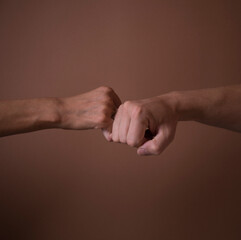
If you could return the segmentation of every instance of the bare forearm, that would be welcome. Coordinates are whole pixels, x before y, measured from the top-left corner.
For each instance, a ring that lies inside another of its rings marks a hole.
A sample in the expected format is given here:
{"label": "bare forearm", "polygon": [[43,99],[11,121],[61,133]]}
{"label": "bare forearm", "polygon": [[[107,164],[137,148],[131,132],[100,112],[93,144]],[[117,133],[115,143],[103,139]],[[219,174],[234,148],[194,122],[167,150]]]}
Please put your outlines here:
{"label": "bare forearm", "polygon": [[175,110],[177,113],[179,120],[183,121],[187,120],[191,120],[200,122],[206,124],[224,128],[235,131],[241,132],[241,85],[235,85],[237,86],[222,87],[218,88],[197,90],[191,91],[175,92],[171,94],[175,100]]}
{"label": "bare forearm", "polygon": [[[173,140],[175,136],[176,128],[178,121],[197,121],[206,124],[241,132],[241,85],[235,85],[237,86],[223,87],[210,89],[194,90],[192,91],[172,92],[155,97],[144,99],[124,102],[119,108],[114,121],[112,131],[112,141],[117,142],[126,143],[130,146],[138,148],[136,152],[140,155],[159,155]],[[146,130],[148,129],[152,136],[150,137],[146,135]]]}
{"label": "bare forearm", "polygon": [[34,99],[22,100],[4,101],[0,101],[0,137],[14,134],[27,132],[39,130],[43,129],[54,128],[58,126],[60,119],[58,112],[58,99],[54,98],[47,98],[43,99]]}
{"label": "bare forearm", "polygon": [[121,103],[120,99],[112,89],[108,87],[102,86],[91,91],[71,97],[63,98],[30,99],[26,100],[0,101],[0,137],[14,134],[34,131],[43,129],[56,128],[81,130],[86,129],[100,128],[106,130],[104,134],[107,139],[109,139],[109,128],[112,122],[112,117],[118,107]]}

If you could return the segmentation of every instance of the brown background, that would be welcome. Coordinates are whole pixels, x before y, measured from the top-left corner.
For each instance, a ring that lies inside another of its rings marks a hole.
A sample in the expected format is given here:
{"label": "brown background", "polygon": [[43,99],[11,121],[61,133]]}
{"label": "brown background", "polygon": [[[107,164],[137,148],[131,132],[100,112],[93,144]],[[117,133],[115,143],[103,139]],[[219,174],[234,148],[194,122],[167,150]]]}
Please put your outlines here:
{"label": "brown background", "polygon": [[[240,197],[241,174],[241,134],[190,122],[179,124],[174,142],[161,156],[141,158],[137,156],[135,150],[124,145],[107,143],[98,131],[78,131],[48,130],[8,137],[0,139],[0,163],[1,239],[65,240],[69,239],[100,240],[157,240],[241,239],[240,221],[241,221]],[[240,66],[241,58],[240,44],[241,40],[241,1],[186,1],[149,1],[92,1],[8,1],[0,1],[0,99],[9,99],[72,95],[87,91],[102,85],[109,85],[119,94],[122,100],[145,98],[173,90],[194,89],[240,83],[241,70]]]}

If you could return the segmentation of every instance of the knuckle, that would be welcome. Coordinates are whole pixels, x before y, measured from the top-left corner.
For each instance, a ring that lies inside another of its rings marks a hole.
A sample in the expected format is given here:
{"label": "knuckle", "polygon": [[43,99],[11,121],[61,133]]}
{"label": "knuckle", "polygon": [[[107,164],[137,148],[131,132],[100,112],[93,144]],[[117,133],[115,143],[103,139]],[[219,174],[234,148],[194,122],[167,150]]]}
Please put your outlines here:
{"label": "knuckle", "polygon": [[117,135],[115,134],[113,134],[112,139],[113,142],[119,142],[119,139]]}
{"label": "knuckle", "polygon": [[112,99],[107,96],[105,96],[102,101],[102,104],[104,108],[113,108],[114,103],[112,102],[114,101],[110,100]]}
{"label": "knuckle", "polygon": [[110,111],[109,105],[106,103],[105,103],[101,105],[100,108],[100,114],[105,115],[106,116]]}
{"label": "knuckle", "polygon": [[111,87],[107,86],[100,86],[102,87],[98,88],[106,94],[108,94],[114,91],[113,90]]}
{"label": "knuckle", "polygon": [[151,149],[153,154],[155,155],[159,155],[161,152],[160,146],[159,146],[155,144],[151,147],[153,148]]}
{"label": "knuckle", "polygon": [[145,111],[144,107],[142,107],[144,106],[140,104],[133,101],[126,101],[126,103],[125,101],[123,105],[122,103],[124,109],[129,110],[130,113],[132,117],[137,118],[135,117],[140,117]]}
{"label": "knuckle", "polygon": [[124,108],[129,108],[132,104],[132,102],[130,101],[126,101],[122,104]]}
{"label": "knuckle", "polygon": [[132,117],[137,118],[138,118],[142,115],[144,111],[142,106],[138,105],[135,105],[132,112]]}
{"label": "knuckle", "polygon": [[122,143],[126,143],[126,138],[124,136],[120,136],[120,142]]}
{"label": "knuckle", "polygon": [[109,121],[109,119],[106,114],[102,113],[97,117],[97,124],[101,127],[105,126]]}
{"label": "knuckle", "polygon": [[123,105],[120,105],[117,111],[117,113],[118,115],[122,113],[123,111],[123,107],[124,109]]}
{"label": "knuckle", "polygon": [[132,147],[135,147],[139,144],[133,139],[127,139],[127,144]]}
{"label": "knuckle", "polygon": [[110,95],[104,93],[104,95],[103,93],[100,99],[101,103],[101,104],[106,105],[108,105],[109,106],[114,104],[113,100]]}
{"label": "knuckle", "polygon": [[123,104],[119,106],[118,111],[122,111],[124,107]]}

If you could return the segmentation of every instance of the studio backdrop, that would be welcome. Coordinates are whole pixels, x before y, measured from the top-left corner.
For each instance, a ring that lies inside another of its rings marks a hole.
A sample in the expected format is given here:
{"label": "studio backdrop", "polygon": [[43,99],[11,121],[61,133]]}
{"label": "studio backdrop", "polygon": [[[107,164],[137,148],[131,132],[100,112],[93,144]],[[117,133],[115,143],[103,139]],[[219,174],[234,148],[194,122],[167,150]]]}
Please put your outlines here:
{"label": "studio backdrop", "polygon": [[[240,240],[241,202],[240,186],[241,182],[241,134],[192,122],[182,122],[178,124],[175,140],[160,156],[138,157],[135,149],[122,144],[107,143],[99,130],[71,131],[54,129],[0,138],[0,238],[6,240],[10,239],[41,240],[184,240]],[[176,90],[186,90],[237,84],[241,82],[241,31],[241,1],[187,0],[145,0],[111,0],[107,1],[81,0],[12,1],[0,0],[0,99],[22,99],[40,97],[66,97],[85,92],[103,85],[112,87],[123,101],[145,98]]]}

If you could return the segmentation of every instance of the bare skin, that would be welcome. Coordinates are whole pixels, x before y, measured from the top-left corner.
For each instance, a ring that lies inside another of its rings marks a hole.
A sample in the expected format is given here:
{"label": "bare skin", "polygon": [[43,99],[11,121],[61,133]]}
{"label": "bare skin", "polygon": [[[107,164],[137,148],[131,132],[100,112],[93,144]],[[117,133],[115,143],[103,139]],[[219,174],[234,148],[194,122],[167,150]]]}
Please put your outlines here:
{"label": "bare skin", "polygon": [[[241,85],[235,85],[237,86],[232,86],[209,89],[196,90],[192,91],[172,92],[152,98],[134,101],[128,101],[122,104],[119,108],[114,121],[111,138],[115,142],[125,143],[133,147],[137,147],[137,153],[140,155],[158,155],[173,141],[175,134],[178,121],[195,121],[210,125],[228,129],[234,131],[241,132]],[[154,138],[149,140],[145,138],[145,133],[148,128],[151,132]]]}
{"label": "bare skin", "polygon": [[[197,121],[202,123],[235,131],[241,132],[241,85],[234,86],[179,92],[172,92],[147,99],[126,102],[121,105],[121,101],[114,91],[108,87],[101,87],[86,93],[71,97],[65,98],[51,98],[7,101],[0,101],[0,137],[15,134],[29,132],[44,129],[56,128],[81,130],[86,129],[102,129],[105,137],[108,141],[126,143],[133,147],[137,147],[137,153],[140,155],[158,155],[173,141],[178,121]],[[149,129],[153,138],[150,140],[146,138],[146,130]],[[114,122],[112,119],[117,111]]]}
{"label": "bare skin", "polygon": [[121,103],[120,99],[112,89],[108,87],[100,87],[89,92],[75,96],[66,98],[52,98],[34,99],[22,100],[0,101],[0,137],[21,133],[24,133],[38,130],[55,128],[81,130],[88,129],[103,129],[103,133],[107,140],[111,140],[108,129],[112,124],[113,120],[112,118]]}

